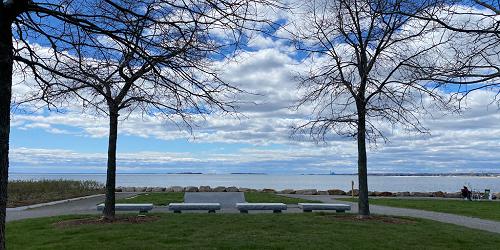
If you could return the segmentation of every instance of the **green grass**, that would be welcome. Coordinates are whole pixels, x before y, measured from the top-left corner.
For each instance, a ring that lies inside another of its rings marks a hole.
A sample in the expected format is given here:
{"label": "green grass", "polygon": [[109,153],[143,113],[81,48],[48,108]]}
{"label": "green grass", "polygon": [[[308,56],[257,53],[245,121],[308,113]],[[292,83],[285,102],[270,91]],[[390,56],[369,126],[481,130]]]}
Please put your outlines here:
{"label": "green grass", "polygon": [[167,205],[170,203],[176,203],[183,202],[184,200],[184,193],[178,193],[165,192],[161,193],[143,193],[136,196],[130,198],[120,199],[115,202],[118,203],[153,203],[153,204],[158,206],[163,205]]}
{"label": "green grass", "polygon": [[[417,209],[431,211],[441,212],[462,215],[492,220],[500,221],[500,202],[494,201],[475,201],[453,200],[429,199],[402,199],[380,198],[369,200],[370,204],[396,207]],[[354,199],[350,198],[341,198],[340,200],[357,202],[357,198]]]}
{"label": "green grass", "polygon": [[246,202],[253,203],[283,203],[287,204],[308,203],[321,203],[321,201],[313,201],[304,199],[287,197],[278,195],[272,193],[254,192],[246,192],[245,194],[245,198]]}
{"label": "green grass", "polygon": [[16,181],[9,181],[8,186],[8,198],[7,207],[16,207],[48,202],[96,194],[104,193],[104,185],[95,181],[56,180],[41,180],[37,181],[33,180],[18,180]]}
{"label": "green grass", "polygon": [[[52,224],[65,219],[85,218],[85,215],[31,219],[7,223],[7,249],[177,249],[496,249],[500,244],[500,235],[422,219],[403,219],[398,223],[390,223],[378,221],[361,221],[353,219],[356,215],[340,215],[321,213],[301,214],[175,214],[151,214],[161,218],[157,221],[139,224],[80,225],[61,228]],[[390,221],[388,217],[380,217]],[[29,241],[25,236],[29,234]]]}

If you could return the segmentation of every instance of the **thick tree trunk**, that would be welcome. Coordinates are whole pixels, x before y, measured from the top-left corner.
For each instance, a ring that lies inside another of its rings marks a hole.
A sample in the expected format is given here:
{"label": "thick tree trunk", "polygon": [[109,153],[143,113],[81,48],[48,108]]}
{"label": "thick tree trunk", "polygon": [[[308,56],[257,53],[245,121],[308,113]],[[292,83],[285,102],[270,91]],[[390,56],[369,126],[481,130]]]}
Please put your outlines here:
{"label": "thick tree trunk", "polygon": [[5,249],[5,220],[6,214],[7,194],[8,176],[9,160],[8,156],[9,152],[10,116],[10,110],[12,90],[13,53],[12,33],[11,28],[11,22],[5,18],[6,13],[2,13],[6,10],[1,9],[0,12],[0,249]]}
{"label": "thick tree trunk", "polygon": [[358,173],[359,193],[359,197],[358,201],[359,211],[358,213],[360,217],[365,217],[370,216],[370,211],[369,207],[368,194],[367,168],[366,138],[366,116],[364,107],[358,107],[358,131],[357,135],[358,149]]}
{"label": "thick tree trunk", "polygon": [[114,107],[110,107],[109,134],[108,152],[107,169],[106,194],[105,203],[105,207],[103,211],[103,218],[109,220],[113,220],[115,216],[115,197],[116,175],[116,157],[117,141],[118,119],[118,109]]}

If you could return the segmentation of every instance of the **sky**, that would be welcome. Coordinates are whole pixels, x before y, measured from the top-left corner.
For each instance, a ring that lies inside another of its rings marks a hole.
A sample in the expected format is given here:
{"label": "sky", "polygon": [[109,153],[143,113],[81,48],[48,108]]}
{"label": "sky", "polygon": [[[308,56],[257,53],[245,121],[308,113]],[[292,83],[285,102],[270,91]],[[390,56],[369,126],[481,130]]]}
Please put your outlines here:
{"label": "sky", "polygon": [[[136,115],[132,115],[119,121],[117,168],[118,173],[167,173],[190,172],[216,173],[326,174],[332,171],[336,173],[357,173],[357,143],[351,138],[335,136],[328,142],[314,142],[308,138],[292,136],[292,127],[309,115],[310,110],[295,110],[291,108],[300,96],[295,75],[308,69],[301,63],[302,55],[281,39],[254,33],[247,49],[232,60],[220,63],[223,79],[257,95],[243,96],[238,115],[210,115],[197,121],[191,132],[167,121]],[[500,112],[495,101],[495,92],[484,90],[470,93],[463,104],[463,111],[458,114],[444,113],[420,118],[423,124],[431,134],[408,133],[397,126],[385,130],[388,141],[370,145],[368,152],[368,173],[407,173],[482,172],[500,172]],[[28,112],[12,111],[10,151],[11,173],[105,173],[106,169],[108,123],[106,117],[84,113],[76,108],[60,112],[50,112],[44,109]],[[14,75],[14,94],[19,95],[25,91],[20,75]]]}

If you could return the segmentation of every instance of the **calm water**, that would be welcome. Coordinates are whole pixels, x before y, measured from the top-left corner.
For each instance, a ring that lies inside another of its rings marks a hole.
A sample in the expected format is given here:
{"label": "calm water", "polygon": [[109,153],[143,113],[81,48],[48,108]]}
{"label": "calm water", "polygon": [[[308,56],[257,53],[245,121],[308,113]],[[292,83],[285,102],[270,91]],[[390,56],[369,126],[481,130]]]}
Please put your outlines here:
{"label": "calm water", "polygon": [[[117,174],[117,186],[158,186],[162,187],[175,186],[197,186],[206,185],[214,187],[217,186],[232,186],[252,188],[271,188],[279,190],[288,188],[295,189],[301,189],[314,188],[320,190],[325,190],[334,188],[346,190],[350,190],[351,186],[351,181],[354,180],[357,188],[357,176],[333,175],[255,175],[205,174],[201,175],[187,174]],[[436,191],[455,192],[459,191],[461,187],[465,185],[478,190],[490,189],[494,192],[500,192],[500,177],[472,177],[466,176],[454,177],[450,176],[442,177],[422,177],[414,176],[410,177],[390,176],[369,176],[369,189],[372,191],[420,191],[424,192],[429,191]],[[35,180],[48,179],[95,180],[104,183],[106,178],[105,174],[10,174],[9,180],[24,180],[31,179]]]}

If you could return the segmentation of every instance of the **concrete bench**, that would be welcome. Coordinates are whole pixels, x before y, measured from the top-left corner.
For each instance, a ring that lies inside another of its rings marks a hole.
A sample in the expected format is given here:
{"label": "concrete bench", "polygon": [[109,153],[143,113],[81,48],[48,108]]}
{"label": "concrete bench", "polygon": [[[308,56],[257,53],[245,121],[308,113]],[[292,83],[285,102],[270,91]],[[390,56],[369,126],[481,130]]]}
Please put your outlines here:
{"label": "concrete bench", "polygon": [[283,203],[236,203],[236,207],[240,212],[241,213],[248,213],[249,210],[272,210],[274,214],[275,213],[281,213],[282,210],[286,210],[287,209],[287,205]]}
{"label": "concrete bench", "polygon": [[170,211],[174,211],[174,213],[181,213],[181,211],[186,210],[208,210],[209,213],[215,213],[216,210],[220,210],[222,208],[221,207],[220,203],[169,203],[168,207]]}
{"label": "concrete bench", "polygon": [[[146,213],[151,210],[153,209],[153,204],[126,204],[118,203],[120,204],[115,204],[115,211],[138,211],[141,213]],[[97,210],[100,211],[104,210],[104,204],[101,204],[97,205]]]}
{"label": "concrete bench", "polygon": [[311,212],[314,210],[334,210],[337,212],[341,213],[351,209],[350,205],[343,204],[339,204],[319,203],[298,203],[299,208],[300,208],[305,212]]}

